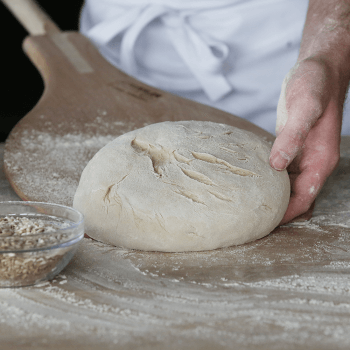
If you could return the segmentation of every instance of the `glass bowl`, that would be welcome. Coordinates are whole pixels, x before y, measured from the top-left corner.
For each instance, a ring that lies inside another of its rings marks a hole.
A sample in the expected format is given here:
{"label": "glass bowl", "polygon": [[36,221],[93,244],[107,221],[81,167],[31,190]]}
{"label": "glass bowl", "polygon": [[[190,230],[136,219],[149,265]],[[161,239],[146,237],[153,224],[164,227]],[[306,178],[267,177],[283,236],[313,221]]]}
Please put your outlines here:
{"label": "glass bowl", "polygon": [[75,209],[61,205],[48,203],[34,202],[10,201],[0,203],[0,287],[20,287],[32,285],[42,281],[49,280],[59,273],[69,262],[78,248],[79,243],[84,235],[84,222],[83,215]]}

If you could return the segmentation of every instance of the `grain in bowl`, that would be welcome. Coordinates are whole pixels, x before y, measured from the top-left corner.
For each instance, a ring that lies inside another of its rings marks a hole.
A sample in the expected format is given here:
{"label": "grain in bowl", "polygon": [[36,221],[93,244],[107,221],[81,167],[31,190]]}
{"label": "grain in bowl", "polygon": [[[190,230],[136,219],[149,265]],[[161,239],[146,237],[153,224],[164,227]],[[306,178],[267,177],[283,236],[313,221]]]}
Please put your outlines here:
{"label": "grain in bowl", "polygon": [[77,249],[78,245],[84,234],[83,218],[82,214],[72,208],[54,204],[35,202],[0,202],[0,287],[16,287],[32,285],[42,281],[49,280],[59,273],[70,261]]}

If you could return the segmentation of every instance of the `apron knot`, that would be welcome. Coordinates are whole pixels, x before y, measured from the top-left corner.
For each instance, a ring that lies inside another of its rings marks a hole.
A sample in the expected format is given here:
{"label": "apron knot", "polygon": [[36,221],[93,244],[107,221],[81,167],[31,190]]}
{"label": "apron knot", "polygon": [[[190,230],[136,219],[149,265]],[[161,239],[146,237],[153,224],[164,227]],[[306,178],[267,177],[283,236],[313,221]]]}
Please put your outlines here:
{"label": "apron knot", "polygon": [[153,20],[159,19],[163,24],[173,46],[186,65],[207,95],[210,100],[217,101],[232,90],[231,86],[223,73],[223,64],[229,53],[229,47],[224,43],[212,38],[204,32],[200,32],[191,26],[190,19],[193,10],[182,11],[162,5],[152,4],[151,5],[141,6],[128,10],[122,15],[113,16],[89,29],[87,36],[98,46],[104,46],[118,35],[122,35],[120,50],[120,67],[127,73],[133,76],[137,76],[138,69],[135,51],[135,46],[140,35]]}

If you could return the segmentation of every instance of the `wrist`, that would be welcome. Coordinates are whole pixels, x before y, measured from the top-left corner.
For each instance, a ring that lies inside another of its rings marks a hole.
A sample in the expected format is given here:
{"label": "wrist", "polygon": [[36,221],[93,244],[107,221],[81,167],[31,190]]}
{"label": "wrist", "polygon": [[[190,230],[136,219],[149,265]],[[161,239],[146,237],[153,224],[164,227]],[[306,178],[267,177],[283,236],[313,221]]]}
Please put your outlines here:
{"label": "wrist", "polygon": [[342,79],[350,79],[350,34],[348,39],[343,35],[333,33],[329,35],[321,33],[318,37],[315,37],[311,45],[301,47],[298,57],[297,62],[298,63],[304,60],[311,59],[321,62],[327,65],[333,72],[338,74]]}
{"label": "wrist", "polygon": [[309,0],[309,7],[303,33],[298,62],[308,59],[312,59],[326,64],[334,73],[338,73],[340,78],[345,79],[350,79],[350,0]]}

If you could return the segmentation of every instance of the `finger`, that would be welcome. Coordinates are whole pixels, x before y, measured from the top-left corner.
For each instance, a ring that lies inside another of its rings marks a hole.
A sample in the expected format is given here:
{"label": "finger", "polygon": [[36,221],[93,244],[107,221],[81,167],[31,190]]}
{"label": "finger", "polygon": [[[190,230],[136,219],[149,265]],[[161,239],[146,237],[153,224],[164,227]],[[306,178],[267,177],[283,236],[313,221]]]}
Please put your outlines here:
{"label": "finger", "polygon": [[[302,154],[296,158],[288,168],[292,191],[289,205],[281,224],[285,223],[306,212],[312,204],[327,179],[337,166],[340,156],[339,141],[332,143],[324,134],[325,145],[322,146],[320,143],[315,143],[316,134],[319,134],[315,127],[309,134],[308,138],[305,143],[305,147]],[[328,128],[333,136],[333,128]],[[338,133],[338,141],[340,137],[340,130]]]}
{"label": "finger", "polygon": [[299,93],[295,100],[294,96],[290,101],[297,100],[298,102],[289,107],[288,114],[288,119],[285,125],[277,137],[272,148],[270,155],[270,165],[277,170],[285,170],[289,165],[301,151],[307,136],[310,130],[323,113],[323,105],[318,98],[311,98],[310,95],[299,96]]}
{"label": "finger", "polygon": [[316,201],[313,201],[313,202],[309,208],[306,212],[300,215],[295,218],[292,219],[291,222],[303,222],[308,221],[312,218],[313,214],[313,212],[315,205]]}
{"label": "finger", "polygon": [[284,170],[293,160],[300,151],[309,132],[313,126],[323,114],[330,100],[329,85],[326,78],[328,74],[328,70],[318,62],[311,60],[305,60],[303,63],[293,68],[283,83],[282,89],[277,111],[277,137],[271,151],[270,160],[271,166],[277,170]]}
{"label": "finger", "polygon": [[321,189],[323,184],[327,177],[323,176],[316,172],[310,171],[306,171],[301,174],[295,178],[292,184],[292,192],[288,207],[284,216],[280,224],[284,224],[290,221],[296,217],[307,212],[310,207],[314,201]]}

